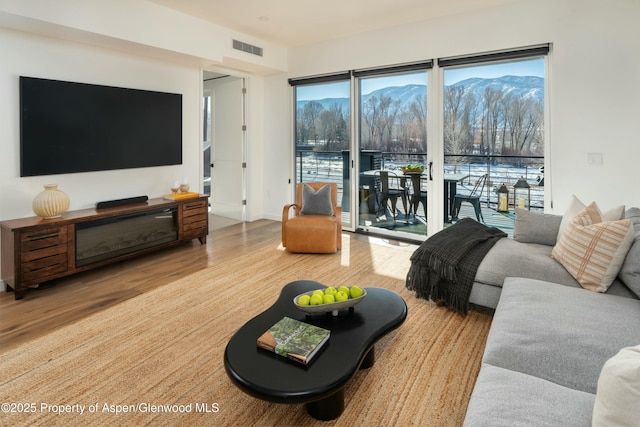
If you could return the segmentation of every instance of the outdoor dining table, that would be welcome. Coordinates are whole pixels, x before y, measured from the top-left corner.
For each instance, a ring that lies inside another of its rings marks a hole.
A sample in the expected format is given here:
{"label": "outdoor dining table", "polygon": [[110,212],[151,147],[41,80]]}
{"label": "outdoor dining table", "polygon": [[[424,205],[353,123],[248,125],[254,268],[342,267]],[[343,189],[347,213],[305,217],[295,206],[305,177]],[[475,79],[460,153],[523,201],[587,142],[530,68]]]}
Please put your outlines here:
{"label": "outdoor dining table", "polygon": [[[444,183],[443,208],[444,210],[444,219],[446,223],[451,223],[452,219],[450,215],[453,209],[454,198],[457,192],[457,183],[469,177],[469,174],[459,173],[444,173]],[[420,174],[421,180],[428,180],[428,175],[424,172]],[[414,174],[418,172],[409,172],[404,175]]]}
{"label": "outdoor dining table", "polygon": [[[451,221],[451,213],[453,209],[454,198],[457,192],[457,184],[470,176],[468,173],[445,173],[443,177],[444,185],[444,194],[443,198],[444,210],[444,216],[445,222],[450,223]],[[390,173],[390,177],[395,177],[400,179],[403,181],[410,177],[411,174],[416,174],[419,172],[409,172],[398,175],[392,171],[387,171]],[[369,170],[361,172],[364,176],[374,176],[380,172],[380,170]],[[421,181],[428,179],[428,174],[424,172],[420,174]],[[409,209],[411,211],[411,205]]]}

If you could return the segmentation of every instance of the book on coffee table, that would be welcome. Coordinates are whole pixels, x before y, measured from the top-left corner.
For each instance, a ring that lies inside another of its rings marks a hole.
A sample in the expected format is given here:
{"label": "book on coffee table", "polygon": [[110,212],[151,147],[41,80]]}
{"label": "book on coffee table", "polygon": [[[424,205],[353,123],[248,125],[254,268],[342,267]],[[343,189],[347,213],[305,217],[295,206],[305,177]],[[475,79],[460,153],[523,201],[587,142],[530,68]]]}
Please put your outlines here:
{"label": "book on coffee table", "polygon": [[318,352],[325,344],[329,340],[330,334],[329,330],[287,317],[284,317],[270,328],[256,340],[258,347],[271,351],[305,365],[310,363]]}

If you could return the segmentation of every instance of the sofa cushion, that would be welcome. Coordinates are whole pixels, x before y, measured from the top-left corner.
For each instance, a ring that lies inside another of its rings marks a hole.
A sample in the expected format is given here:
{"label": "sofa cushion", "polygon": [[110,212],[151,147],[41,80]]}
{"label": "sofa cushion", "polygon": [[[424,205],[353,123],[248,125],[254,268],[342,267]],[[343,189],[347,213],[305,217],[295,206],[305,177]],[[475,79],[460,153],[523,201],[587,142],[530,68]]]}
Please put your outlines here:
{"label": "sofa cushion", "polygon": [[468,405],[464,423],[464,427],[533,426],[590,426],[591,416],[595,395],[566,387],[533,376],[483,363]]}
{"label": "sofa cushion", "polygon": [[556,244],[558,233],[562,219],[560,215],[538,213],[519,208],[515,208],[516,216],[514,227],[514,240],[524,243],[534,243],[552,246]]}
{"label": "sofa cushion", "polygon": [[580,286],[561,264],[554,260],[551,256],[552,246],[530,243],[522,243],[509,238],[503,238],[498,241],[485,257],[479,266],[475,278],[476,282],[497,286],[502,286],[506,277],[526,277],[559,283],[564,285],[576,287]]}
{"label": "sofa cushion", "polygon": [[640,208],[631,208],[626,211],[625,217],[631,219],[634,225],[634,240],[629,250],[621,268],[619,275],[620,278],[631,291],[640,299]]}
{"label": "sofa cushion", "polygon": [[598,382],[592,421],[594,426],[625,426],[640,425],[640,345],[638,346],[624,348],[604,364]]}
{"label": "sofa cushion", "polygon": [[331,198],[331,188],[329,185],[325,185],[316,191],[312,187],[307,184],[305,184],[303,188],[302,197],[302,208],[300,214],[303,215],[333,215],[333,208]]}
{"label": "sofa cushion", "polygon": [[[551,257],[552,246],[530,243],[522,243],[509,238],[499,240],[484,258],[477,270],[469,301],[475,305],[495,309],[500,296],[500,291],[506,277],[522,277],[542,280],[572,287],[580,287],[580,285],[562,265]],[[622,281],[616,279],[607,290],[607,294],[616,295],[630,298],[639,299],[638,295],[634,294]]]}
{"label": "sofa cushion", "polygon": [[584,288],[598,292],[605,292],[616,277],[620,269],[633,240],[633,228],[630,220],[626,219],[615,221],[602,221],[602,216],[596,204],[592,203],[575,216],[566,229],[560,236],[552,251],[552,257],[560,262]]}
{"label": "sofa cushion", "polygon": [[640,300],[592,292],[579,288],[573,288],[536,280],[512,277],[506,279],[491,326],[483,358],[484,363],[542,378],[563,386],[595,394],[600,371],[605,362],[622,348],[637,345],[640,341],[640,327],[630,327],[630,325],[640,325]]}
{"label": "sofa cushion", "polygon": [[[573,195],[569,206],[563,216],[559,229],[557,238],[559,238],[573,218],[580,212],[586,208],[586,205],[579,200],[575,195]],[[620,205],[609,210],[603,213],[602,214],[603,221],[613,221],[623,219],[625,212],[625,205]]]}

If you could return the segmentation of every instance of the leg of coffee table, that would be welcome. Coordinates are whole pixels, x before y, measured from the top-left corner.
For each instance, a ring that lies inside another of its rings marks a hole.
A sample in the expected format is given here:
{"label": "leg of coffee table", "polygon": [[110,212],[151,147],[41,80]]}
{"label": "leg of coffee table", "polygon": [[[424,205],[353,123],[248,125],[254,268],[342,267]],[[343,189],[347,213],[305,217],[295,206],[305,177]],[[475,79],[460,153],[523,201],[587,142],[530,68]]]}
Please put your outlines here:
{"label": "leg of coffee table", "polygon": [[365,356],[361,364],[359,369],[367,369],[374,365],[375,361],[375,347],[372,346],[368,352]]}
{"label": "leg of coffee table", "polygon": [[306,404],[306,409],[311,416],[317,419],[325,421],[332,420],[340,416],[344,409],[344,388],[342,388],[326,398]]}

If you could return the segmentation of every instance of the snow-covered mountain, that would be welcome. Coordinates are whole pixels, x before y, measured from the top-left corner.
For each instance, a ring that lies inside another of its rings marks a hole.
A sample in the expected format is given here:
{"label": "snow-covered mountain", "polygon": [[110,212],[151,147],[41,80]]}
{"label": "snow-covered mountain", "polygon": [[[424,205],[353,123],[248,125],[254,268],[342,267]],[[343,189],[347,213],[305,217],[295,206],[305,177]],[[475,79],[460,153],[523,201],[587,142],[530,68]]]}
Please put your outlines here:
{"label": "snow-covered mountain", "polygon": [[496,78],[471,78],[458,82],[452,86],[464,86],[465,90],[473,92],[476,98],[480,99],[486,88],[490,88],[501,91],[505,94],[510,93],[520,97],[532,97],[541,101],[544,99],[544,79],[540,77],[530,76],[514,76],[509,75]]}
{"label": "snow-covered mountain", "polygon": [[[469,78],[456,83],[451,86],[464,86],[466,91],[471,91],[475,96],[477,100],[481,100],[484,92],[486,88],[491,88],[502,91],[504,94],[509,93],[523,97],[532,97],[541,101],[544,99],[544,79],[540,77],[530,76],[514,76],[509,75],[496,78]],[[389,97],[394,100],[401,100],[403,106],[407,106],[412,102],[425,96],[426,94],[426,85],[422,85],[410,84],[410,85],[394,87],[388,87],[377,90],[363,96],[364,103],[370,98],[374,96],[378,98],[385,97]],[[315,101],[322,105],[325,109],[329,109],[332,105],[337,105],[341,107],[343,112],[348,111],[349,105],[349,98],[325,98]],[[301,108],[310,101],[297,101],[297,107]]]}

